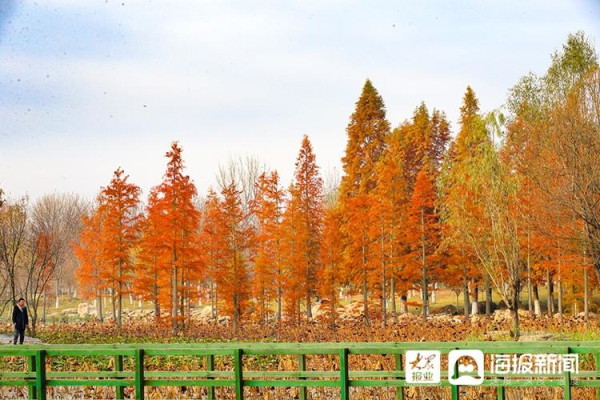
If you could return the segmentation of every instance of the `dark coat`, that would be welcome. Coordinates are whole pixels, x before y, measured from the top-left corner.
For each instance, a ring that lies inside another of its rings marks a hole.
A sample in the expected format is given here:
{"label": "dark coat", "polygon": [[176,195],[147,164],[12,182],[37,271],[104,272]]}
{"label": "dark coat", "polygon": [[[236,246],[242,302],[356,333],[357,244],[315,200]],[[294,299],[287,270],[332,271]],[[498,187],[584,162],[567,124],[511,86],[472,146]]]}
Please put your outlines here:
{"label": "dark coat", "polygon": [[19,329],[24,330],[26,326],[27,324],[28,326],[28,312],[26,307],[23,307],[22,312],[21,309],[17,306],[19,305],[15,305],[13,311],[12,320],[18,330]]}

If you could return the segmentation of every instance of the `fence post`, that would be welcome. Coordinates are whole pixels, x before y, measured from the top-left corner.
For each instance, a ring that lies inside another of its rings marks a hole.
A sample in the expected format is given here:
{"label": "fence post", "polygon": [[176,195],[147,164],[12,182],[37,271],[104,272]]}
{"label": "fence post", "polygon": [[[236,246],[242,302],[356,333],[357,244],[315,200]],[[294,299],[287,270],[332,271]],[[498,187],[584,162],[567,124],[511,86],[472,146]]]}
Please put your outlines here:
{"label": "fence post", "polygon": [[[206,358],[207,367],[207,371],[214,371],[214,356],[212,355],[207,355]],[[207,394],[208,400],[214,400],[215,396],[215,388],[214,386],[211,386],[207,387]],[[213,379],[212,376],[211,378],[207,378],[209,379]]]}
{"label": "fence post", "polygon": [[[564,373],[564,392],[563,399],[566,400],[571,400],[571,375],[569,371],[565,372]],[[570,353],[570,349],[568,346],[565,353],[568,354]]]}
{"label": "fence post", "polygon": [[[504,388],[503,383],[499,383],[497,387],[497,400],[505,400],[505,392]],[[502,377],[498,377],[499,380],[502,381],[505,379]]]}
{"label": "fence post", "polygon": [[348,360],[348,348],[344,348],[340,350],[340,381],[341,397],[340,395],[341,400],[349,400],[349,383]]}
{"label": "fence post", "polygon": [[[395,354],[395,369],[400,372],[404,369],[403,368],[402,362],[403,362],[401,353],[397,353],[399,354]],[[404,387],[399,385],[396,389],[396,399],[399,400],[404,400]]]}
{"label": "fence post", "polygon": [[[28,386],[28,397],[32,399],[37,399],[37,394],[35,381],[32,381]],[[33,355],[29,356],[27,356],[28,366],[28,372],[35,372],[36,370],[35,363],[36,357]]]}
{"label": "fence post", "polygon": [[[306,371],[306,356],[303,354],[298,355],[299,371]],[[300,400],[306,400],[307,392],[307,390],[306,386],[303,386],[299,387],[299,392]],[[300,376],[299,380],[304,380],[305,378]]]}
{"label": "fence post", "polygon": [[[114,360],[115,362],[115,371],[118,372],[122,372],[123,370],[123,356],[121,355],[117,355]],[[117,386],[115,387],[116,395],[116,399],[119,400],[123,400],[124,398],[124,387],[122,386]]]}
{"label": "fence post", "polygon": [[36,392],[38,400],[46,400],[46,359],[45,361],[46,351],[44,350],[37,350],[35,358],[36,380]]}
{"label": "fence post", "polygon": [[243,358],[243,353],[242,349],[234,349],[234,363],[235,385],[235,390],[236,400],[243,400],[243,363],[242,356]]}
{"label": "fence post", "polygon": [[144,400],[144,349],[136,349],[135,358],[135,380],[136,400]]}
{"label": "fence post", "polygon": [[[451,385],[451,396],[452,400],[459,400],[459,386],[457,385]],[[458,376],[458,364],[459,363],[455,362],[453,374],[455,375],[453,376]],[[451,376],[447,377],[450,378],[450,377]]]}
{"label": "fence post", "polygon": [[[594,353],[594,355],[596,366],[596,371],[599,372],[600,372],[600,353]],[[599,386],[596,390],[596,392],[598,400],[600,400],[600,388]]]}

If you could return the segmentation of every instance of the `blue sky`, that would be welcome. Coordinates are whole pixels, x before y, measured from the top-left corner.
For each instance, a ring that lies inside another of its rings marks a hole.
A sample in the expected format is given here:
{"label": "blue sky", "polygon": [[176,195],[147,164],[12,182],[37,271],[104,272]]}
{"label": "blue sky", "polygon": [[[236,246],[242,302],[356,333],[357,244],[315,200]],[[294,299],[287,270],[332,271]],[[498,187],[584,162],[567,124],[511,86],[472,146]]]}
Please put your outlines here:
{"label": "blue sky", "polygon": [[173,139],[181,142],[189,173],[202,193],[214,183],[218,166],[232,156],[254,155],[279,172],[288,186],[303,133],[310,137],[323,173],[339,168],[346,141],[345,127],[366,78],[370,78],[384,99],[392,127],[409,118],[420,101],[446,112],[456,130],[456,120],[465,86],[472,85],[485,112],[502,106],[509,88],[530,70],[541,75],[549,65],[551,53],[564,43],[568,34],[583,29],[596,43],[600,38],[600,8],[596,1],[350,1],[301,0],[279,1],[127,0],[0,0],[0,186],[13,198],[27,193],[33,198],[52,192],[75,192],[91,198],[120,165],[147,194],[150,187],[159,183],[165,168],[164,155]]}

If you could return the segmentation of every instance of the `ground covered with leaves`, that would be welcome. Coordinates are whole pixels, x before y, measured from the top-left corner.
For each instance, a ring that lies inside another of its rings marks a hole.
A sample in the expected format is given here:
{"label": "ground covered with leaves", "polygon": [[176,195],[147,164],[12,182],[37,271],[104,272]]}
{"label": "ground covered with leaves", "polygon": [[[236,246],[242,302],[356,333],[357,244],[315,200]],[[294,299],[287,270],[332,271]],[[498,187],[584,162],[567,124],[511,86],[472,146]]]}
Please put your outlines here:
{"label": "ground covered with leaves", "polygon": [[[319,323],[257,325],[248,323],[236,334],[229,325],[192,323],[180,335],[173,335],[167,324],[128,322],[119,333],[115,324],[88,323],[47,325],[40,330],[39,337],[44,343],[54,344],[103,343],[191,343],[226,341],[262,342],[397,342],[499,340],[514,340],[510,334],[511,321],[505,315],[497,313],[492,317],[478,317],[467,320],[461,316],[434,316],[425,321],[414,315],[403,316],[384,325],[380,320],[367,325],[362,321],[345,321],[333,326]],[[600,323],[595,317],[586,322],[582,317],[566,317],[562,319],[546,316],[532,318],[524,314],[521,323],[524,340],[597,340],[600,336]],[[50,357],[48,361],[48,371],[71,371],[84,370],[93,371],[114,370],[114,359],[110,357]],[[204,357],[150,357],[146,364],[147,370],[178,371],[204,370],[206,366]],[[244,368],[248,370],[267,371],[298,370],[297,356],[254,356],[244,358]],[[57,398],[114,398],[115,394],[113,387],[67,388],[49,388],[49,394]],[[350,359],[350,370],[393,370],[395,366],[393,356],[352,355]],[[147,398],[205,398],[207,393],[205,388],[189,387],[179,388],[159,387],[146,389]],[[247,398],[274,399],[292,399],[300,397],[298,388],[245,388]],[[530,388],[517,390],[507,389],[507,399],[537,399],[561,398],[561,388]],[[394,399],[396,395],[394,388],[351,388],[352,399]],[[405,388],[407,399],[444,399],[450,396],[449,388]],[[339,370],[339,360],[336,356],[316,355],[307,357],[306,370]],[[483,399],[496,397],[493,388],[461,388],[464,399]],[[339,390],[331,388],[308,388],[308,397],[318,399],[339,398]],[[2,362],[2,371],[26,371],[26,361],[20,357],[7,357]],[[232,371],[233,358],[224,356],[215,358],[216,370]],[[593,390],[574,389],[573,396],[577,399],[598,398]],[[3,397],[27,397],[27,388],[19,391],[4,388]],[[217,398],[233,398],[234,394],[230,387],[216,390]],[[582,359],[582,367],[589,370],[596,367],[591,359]],[[133,358],[124,358],[124,370],[133,370]],[[126,388],[126,396],[134,397],[134,388]]]}

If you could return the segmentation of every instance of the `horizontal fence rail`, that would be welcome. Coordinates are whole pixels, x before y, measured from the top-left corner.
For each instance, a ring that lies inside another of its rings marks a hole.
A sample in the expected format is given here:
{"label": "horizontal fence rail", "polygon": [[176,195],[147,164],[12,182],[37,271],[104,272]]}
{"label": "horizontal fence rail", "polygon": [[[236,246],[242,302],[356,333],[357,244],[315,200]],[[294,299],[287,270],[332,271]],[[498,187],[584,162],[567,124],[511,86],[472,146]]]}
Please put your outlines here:
{"label": "horizontal fence rail", "polygon": [[[215,387],[231,387],[237,400],[244,398],[244,387],[297,387],[301,400],[306,398],[306,387],[328,387],[338,389],[340,399],[349,399],[351,387],[395,387],[397,399],[404,399],[404,388],[408,386],[403,359],[407,350],[437,350],[445,357],[452,350],[477,349],[487,355],[498,354],[580,354],[580,360],[593,360],[594,368],[582,369],[578,373],[507,375],[485,371],[485,378],[481,386],[495,388],[498,399],[505,398],[504,388],[549,387],[562,387],[564,399],[570,399],[572,387],[595,388],[600,400],[600,342],[436,342],[404,343],[237,343],[172,344],[50,345],[0,346],[0,357],[27,357],[27,370],[23,372],[0,371],[0,386],[27,387],[29,398],[46,399],[47,387],[66,386],[114,386],[117,399],[124,399],[126,386],[135,388],[135,398],[144,399],[144,387],[169,386],[206,386],[209,399],[215,399]],[[112,371],[56,371],[47,369],[50,357],[90,357],[112,357]],[[253,370],[244,368],[245,358],[259,356],[294,356],[297,360],[297,371]],[[204,369],[180,371],[147,369],[148,363],[154,357],[170,356],[202,357]],[[350,368],[350,357],[357,355],[388,355],[394,359],[394,370],[356,370]],[[337,360],[334,370],[307,370],[306,356],[327,355]],[[432,386],[449,387],[453,399],[459,399],[459,388],[449,382],[449,373],[442,367],[440,382]],[[228,370],[215,370],[216,357],[228,357]],[[124,360],[128,360],[129,369],[125,370]]]}

